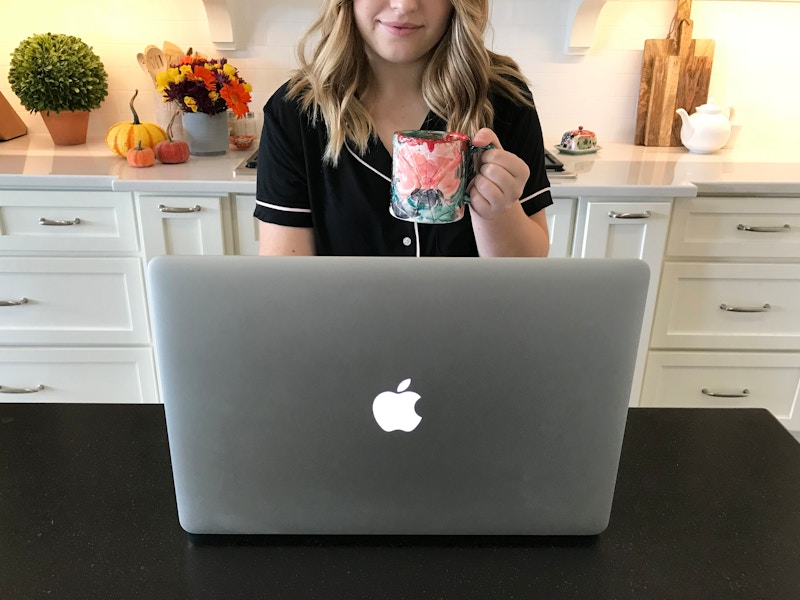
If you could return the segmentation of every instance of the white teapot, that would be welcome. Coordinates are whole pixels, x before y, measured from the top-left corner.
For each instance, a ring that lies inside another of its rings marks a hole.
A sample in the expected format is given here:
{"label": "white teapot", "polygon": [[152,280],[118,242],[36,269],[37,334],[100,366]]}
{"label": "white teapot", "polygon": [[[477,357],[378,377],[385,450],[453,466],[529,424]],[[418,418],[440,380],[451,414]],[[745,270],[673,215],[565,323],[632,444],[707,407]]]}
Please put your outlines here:
{"label": "white teapot", "polygon": [[683,107],[676,110],[682,121],[682,126],[680,134],[681,142],[691,152],[703,154],[715,152],[724,146],[730,137],[731,129],[731,121],[734,115],[734,109],[730,106],[727,117],[720,107],[710,101],[696,108],[696,112],[690,116]]}

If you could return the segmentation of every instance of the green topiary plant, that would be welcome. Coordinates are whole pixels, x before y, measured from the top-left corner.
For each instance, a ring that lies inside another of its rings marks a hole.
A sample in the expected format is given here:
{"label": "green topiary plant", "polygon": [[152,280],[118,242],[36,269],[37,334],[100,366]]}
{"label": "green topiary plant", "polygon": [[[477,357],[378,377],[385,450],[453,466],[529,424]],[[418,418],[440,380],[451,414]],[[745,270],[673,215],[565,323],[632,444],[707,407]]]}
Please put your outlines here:
{"label": "green topiary plant", "polygon": [[108,94],[107,75],[102,62],[89,46],[79,38],[70,35],[46,33],[33,35],[22,41],[12,53],[8,78],[13,92],[17,95],[22,105],[30,112],[90,111],[99,107]]}

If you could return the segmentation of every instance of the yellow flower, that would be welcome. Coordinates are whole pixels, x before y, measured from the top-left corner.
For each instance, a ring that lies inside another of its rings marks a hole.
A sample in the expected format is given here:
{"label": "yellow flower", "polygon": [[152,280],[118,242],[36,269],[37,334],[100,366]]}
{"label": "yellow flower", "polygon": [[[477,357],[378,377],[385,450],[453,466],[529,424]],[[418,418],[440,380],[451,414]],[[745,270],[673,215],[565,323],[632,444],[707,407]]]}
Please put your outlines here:
{"label": "yellow flower", "polygon": [[224,74],[228,76],[228,77],[232,79],[235,78],[236,70],[236,68],[229,63],[226,63],[223,67],[222,69]]}
{"label": "yellow flower", "polygon": [[197,105],[195,99],[191,97],[187,96],[183,99],[184,104],[194,112],[197,112]]}

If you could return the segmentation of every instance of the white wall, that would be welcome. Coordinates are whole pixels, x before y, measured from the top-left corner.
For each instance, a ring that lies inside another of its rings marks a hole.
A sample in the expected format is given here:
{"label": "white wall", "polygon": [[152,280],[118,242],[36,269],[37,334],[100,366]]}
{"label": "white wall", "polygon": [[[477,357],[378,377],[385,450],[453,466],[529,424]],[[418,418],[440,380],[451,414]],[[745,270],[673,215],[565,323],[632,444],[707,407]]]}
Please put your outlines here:
{"label": "white wall", "polygon": [[[101,135],[113,122],[130,119],[127,104],[134,88],[141,89],[136,106],[142,118],[155,120],[156,95],[147,75],[139,68],[135,55],[148,44],[160,45],[165,39],[213,56],[226,56],[254,86],[252,110],[258,113],[271,92],[285,80],[294,63],[294,42],[316,14],[319,0],[237,0],[233,17],[242,45],[240,50],[220,52],[211,43],[202,0],[143,0],[133,3],[81,0],[58,2],[51,0],[0,0],[0,90],[19,112],[33,134],[46,132],[39,116],[24,112],[6,81],[11,52],[27,35],[49,31],[80,36],[101,57],[109,74],[109,98],[91,117],[90,135]],[[532,83],[548,144],[556,142],[562,131],[582,125],[597,132],[601,141],[632,141],[644,39],[666,37],[676,2],[672,0],[610,1],[602,11],[590,53],[580,57],[564,53],[569,0],[492,0],[493,28],[488,37],[491,47],[518,60]],[[710,94],[718,103],[733,104],[744,126],[740,143],[760,143],[775,131],[790,132],[800,126],[800,63],[794,39],[800,27],[800,2],[696,0],[693,8],[694,38],[712,38],[717,42]]]}

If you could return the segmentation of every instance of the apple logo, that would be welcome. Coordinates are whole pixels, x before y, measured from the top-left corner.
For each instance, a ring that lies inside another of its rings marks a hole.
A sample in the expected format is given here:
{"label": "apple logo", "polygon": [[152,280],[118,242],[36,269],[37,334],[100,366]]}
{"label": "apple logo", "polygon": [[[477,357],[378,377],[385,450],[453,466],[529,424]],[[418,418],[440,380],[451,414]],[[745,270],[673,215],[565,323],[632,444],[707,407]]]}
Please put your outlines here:
{"label": "apple logo", "polygon": [[421,396],[412,391],[407,391],[411,383],[411,378],[403,380],[398,386],[397,392],[385,391],[375,397],[373,403],[373,413],[376,421],[383,430],[389,432],[399,430],[406,432],[413,431],[421,421],[421,417],[415,412],[415,405]]}

